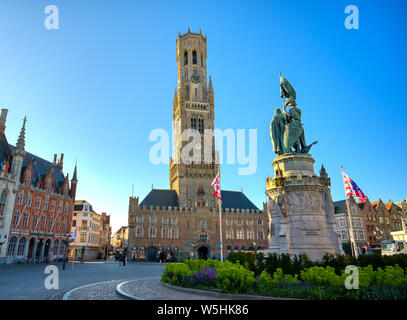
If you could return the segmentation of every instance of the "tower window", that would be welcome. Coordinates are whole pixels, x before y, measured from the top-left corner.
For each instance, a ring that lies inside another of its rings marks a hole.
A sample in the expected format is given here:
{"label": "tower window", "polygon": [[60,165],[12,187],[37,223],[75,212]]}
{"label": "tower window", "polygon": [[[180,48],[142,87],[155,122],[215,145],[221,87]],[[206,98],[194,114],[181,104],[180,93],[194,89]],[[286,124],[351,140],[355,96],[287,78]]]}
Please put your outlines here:
{"label": "tower window", "polygon": [[196,65],[197,63],[197,52],[194,50],[192,53],[192,59],[193,59],[192,63]]}
{"label": "tower window", "polygon": [[203,133],[204,131],[204,120],[202,119],[198,119],[198,128],[200,133]]}
{"label": "tower window", "polygon": [[187,65],[188,65],[188,53],[186,50],[184,53],[184,66]]}
{"label": "tower window", "polygon": [[203,56],[202,52],[200,56],[201,60],[201,67],[203,67]]}
{"label": "tower window", "polygon": [[197,125],[196,118],[191,118],[191,129],[197,129]]}

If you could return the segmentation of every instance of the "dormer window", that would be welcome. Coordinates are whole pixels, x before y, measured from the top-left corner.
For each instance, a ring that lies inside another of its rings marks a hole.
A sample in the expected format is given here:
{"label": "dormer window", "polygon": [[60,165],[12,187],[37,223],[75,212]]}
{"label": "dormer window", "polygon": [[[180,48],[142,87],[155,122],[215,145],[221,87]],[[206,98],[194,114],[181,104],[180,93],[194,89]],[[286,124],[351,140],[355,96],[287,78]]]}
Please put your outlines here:
{"label": "dormer window", "polygon": [[30,186],[31,178],[32,177],[28,174],[25,179],[25,186],[28,187]]}

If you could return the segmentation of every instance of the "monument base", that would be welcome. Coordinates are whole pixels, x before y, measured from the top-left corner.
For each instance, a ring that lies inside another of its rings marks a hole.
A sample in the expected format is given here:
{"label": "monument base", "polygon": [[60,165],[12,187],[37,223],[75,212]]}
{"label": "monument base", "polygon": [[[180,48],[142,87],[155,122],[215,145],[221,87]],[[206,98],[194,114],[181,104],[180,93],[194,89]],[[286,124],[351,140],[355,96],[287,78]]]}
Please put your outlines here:
{"label": "monument base", "polygon": [[269,253],[286,253],[296,255],[305,253],[313,260],[321,260],[326,253],[337,254],[342,254],[341,241],[339,236],[334,229],[335,220],[334,215],[334,207],[329,186],[331,181],[322,165],[319,178],[314,172],[313,165],[315,161],[310,154],[293,154],[279,155],[272,163],[275,174],[275,179],[268,177],[266,183],[266,192],[268,196],[267,209],[269,215],[271,230],[269,238]]}

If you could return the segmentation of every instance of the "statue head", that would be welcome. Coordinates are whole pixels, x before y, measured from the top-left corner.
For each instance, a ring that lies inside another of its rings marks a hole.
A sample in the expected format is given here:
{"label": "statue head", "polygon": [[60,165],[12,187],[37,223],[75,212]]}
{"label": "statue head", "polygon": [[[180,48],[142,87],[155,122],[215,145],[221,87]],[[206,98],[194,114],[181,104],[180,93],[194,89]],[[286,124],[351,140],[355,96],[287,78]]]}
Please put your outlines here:
{"label": "statue head", "polygon": [[280,114],[281,114],[281,112],[280,108],[276,108],[278,109],[275,109],[275,114],[276,116]]}

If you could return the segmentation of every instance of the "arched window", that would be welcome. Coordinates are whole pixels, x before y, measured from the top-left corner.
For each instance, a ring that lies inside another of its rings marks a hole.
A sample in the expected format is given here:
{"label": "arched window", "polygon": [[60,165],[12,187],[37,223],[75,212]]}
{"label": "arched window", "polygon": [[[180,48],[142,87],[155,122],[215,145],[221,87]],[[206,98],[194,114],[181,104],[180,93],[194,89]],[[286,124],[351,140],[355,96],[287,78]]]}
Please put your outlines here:
{"label": "arched window", "polygon": [[184,53],[184,66],[188,65],[188,53],[186,50]]}
{"label": "arched window", "polygon": [[204,120],[200,118],[199,120],[198,118],[198,129],[200,133],[204,133]]}
{"label": "arched window", "polygon": [[19,242],[17,252],[17,256],[22,256],[24,253],[24,251],[26,243],[26,238],[24,237],[19,240]]}
{"label": "arched window", "polygon": [[197,63],[197,52],[194,50],[192,53],[192,62],[195,66]]}
{"label": "arched window", "polygon": [[237,235],[236,239],[244,239],[244,231],[242,227],[239,227],[237,230]]}
{"label": "arched window", "polygon": [[197,129],[197,119],[193,117],[192,119],[191,117],[191,129]]}
{"label": "arched window", "polygon": [[156,238],[156,236],[157,230],[155,226],[151,225],[150,224],[148,231],[148,237],[151,238]]}
{"label": "arched window", "polygon": [[2,194],[1,192],[0,201],[0,217],[4,215],[4,211],[6,203],[7,195],[7,191],[5,190],[3,190]]}
{"label": "arched window", "polygon": [[226,231],[226,239],[234,239],[234,234],[233,229],[232,227],[228,227]]}
{"label": "arched window", "polygon": [[166,224],[165,226],[162,226],[161,229],[161,238],[170,238],[170,235],[169,228]]}
{"label": "arched window", "polygon": [[16,245],[17,241],[17,237],[13,236],[14,237],[10,238],[7,251],[7,256],[11,257],[14,256],[15,252]]}
{"label": "arched window", "polygon": [[22,191],[18,193],[17,200],[17,204],[21,205],[23,201],[24,193],[23,191]]}
{"label": "arched window", "polygon": [[54,256],[58,255],[59,244],[59,240],[57,238],[54,243],[53,252],[53,254]]}
{"label": "arched window", "polygon": [[247,231],[247,239],[249,240],[253,240],[254,238],[254,232],[252,228],[249,228]]}
{"label": "arched window", "polygon": [[136,238],[143,238],[144,236],[144,229],[142,225],[138,225],[136,228],[135,235]]}
{"label": "arched window", "polygon": [[265,237],[263,229],[259,229],[258,232],[258,240],[265,240]]}
{"label": "arched window", "polygon": [[174,239],[178,239],[178,228],[176,226],[172,226],[174,227],[171,227],[170,234],[170,238]]}
{"label": "arched window", "polygon": [[26,212],[24,214],[23,226],[26,227],[28,227],[29,219],[29,214],[30,213]]}

